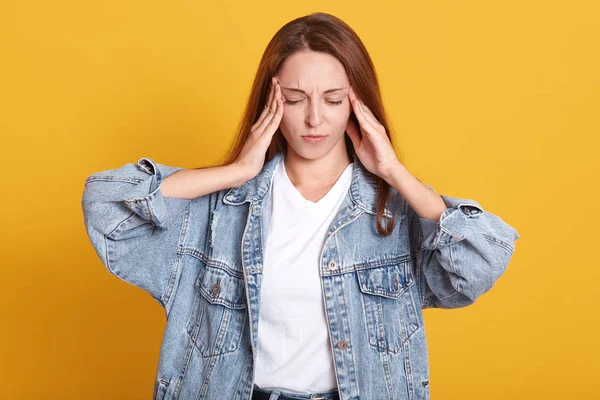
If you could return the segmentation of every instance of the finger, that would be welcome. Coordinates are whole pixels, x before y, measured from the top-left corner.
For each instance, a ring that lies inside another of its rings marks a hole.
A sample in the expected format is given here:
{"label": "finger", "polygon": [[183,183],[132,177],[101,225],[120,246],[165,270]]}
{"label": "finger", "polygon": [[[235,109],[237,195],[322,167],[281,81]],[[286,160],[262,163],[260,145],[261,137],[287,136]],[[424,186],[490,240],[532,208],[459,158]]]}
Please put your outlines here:
{"label": "finger", "polygon": [[281,84],[278,79],[277,81],[277,85],[279,90],[279,98],[281,102],[282,107],[283,106],[286,99],[285,98],[283,95],[281,88]]}
{"label": "finger", "polygon": [[376,119],[372,119],[365,111],[365,107],[359,99],[358,104],[360,111],[361,116],[363,117],[364,125],[365,129],[366,129],[368,134],[383,134],[382,130],[385,131]]}
{"label": "finger", "polygon": [[269,125],[274,117],[277,111],[274,106],[270,111],[268,111],[264,118],[254,131],[255,134],[260,136]]}
{"label": "finger", "polygon": [[351,103],[353,107],[355,115],[360,125],[356,129],[362,131],[363,135],[371,136],[375,132],[377,132],[371,123],[367,120],[364,112],[361,107],[360,100],[353,94],[354,99]]}
{"label": "finger", "polygon": [[269,139],[264,139],[270,141],[274,134],[277,130],[281,121],[283,114],[283,103],[279,98],[276,103],[276,111],[274,115],[262,136],[264,136]]}
{"label": "finger", "polygon": [[370,136],[371,135],[377,132],[370,122],[367,120],[363,111],[360,107],[360,103],[358,99],[356,99],[353,104],[356,110],[355,113],[356,116],[360,125],[361,131],[365,134]]}
{"label": "finger", "polygon": [[374,116],[366,106],[363,102],[359,102],[360,107],[365,116],[366,120],[380,133],[384,133],[385,129],[378,120]]}
{"label": "finger", "polygon": [[268,105],[269,105],[270,108],[275,94],[276,81],[274,77],[272,77],[271,80],[269,95],[269,96],[265,104]]}
{"label": "finger", "polygon": [[364,102],[360,101],[359,105],[360,103],[361,108],[366,115],[367,119],[376,127],[380,126],[383,127],[379,121],[372,112],[366,105]]}
{"label": "finger", "polygon": [[361,108],[365,114],[374,120],[377,120],[373,113],[371,111],[366,105],[363,101],[358,102],[360,103]]}
{"label": "finger", "polygon": [[357,97],[352,86],[350,86],[349,91],[349,97],[352,103]]}
{"label": "finger", "polygon": [[361,102],[356,95],[352,87],[350,87],[349,96],[350,101],[354,112],[358,119],[358,114],[363,112],[360,106]]}
{"label": "finger", "polygon": [[274,101],[278,100],[276,99],[281,99],[283,102],[283,96],[281,90],[281,85],[278,78],[276,77],[274,77],[274,82],[276,89],[275,95],[274,97]]}
{"label": "finger", "polygon": [[362,100],[358,99],[354,90],[351,85],[349,93],[349,96],[353,105],[355,109],[355,114],[360,112],[364,114],[364,119],[370,123],[373,128],[375,128],[377,132],[383,133],[385,130],[371,111],[364,103]]}
{"label": "finger", "polygon": [[263,107],[263,110],[261,114],[257,120],[251,128],[251,131],[255,131],[264,121],[269,115],[271,113],[272,113],[265,103],[265,107]]}
{"label": "finger", "polygon": [[349,94],[349,99],[352,106],[352,109],[355,114],[357,114],[361,111],[360,110],[358,106],[358,100],[352,88],[351,87],[348,96]]}
{"label": "finger", "polygon": [[255,131],[254,130],[255,134],[260,136],[269,125],[271,122],[275,114],[275,111],[272,111],[267,113],[267,114]]}
{"label": "finger", "polygon": [[261,114],[253,126],[252,125],[251,131],[254,131],[262,123],[269,112],[270,112],[267,106],[267,105],[271,104],[272,100],[274,96],[274,92],[275,88],[273,82],[275,78],[272,78],[268,97],[267,101],[265,102],[265,106]]}
{"label": "finger", "polygon": [[349,119],[347,124],[346,131],[352,142],[353,146],[355,150],[360,147],[360,135],[358,129],[358,128],[352,119]]}
{"label": "finger", "polygon": [[277,102],[281,95],[281,91],[280,87],[278,83],[275,83],[275,89],[274,94],[270,107],[274,112],[274,114],[277,106]]}
{"label": "finger", "polygon": [[281,121],[283,114],[284,111],[283,102],[281,99],[278,99],[276,105],[276,112],[271,123],[270,127],[272,127],[273,134],[277,129]]}

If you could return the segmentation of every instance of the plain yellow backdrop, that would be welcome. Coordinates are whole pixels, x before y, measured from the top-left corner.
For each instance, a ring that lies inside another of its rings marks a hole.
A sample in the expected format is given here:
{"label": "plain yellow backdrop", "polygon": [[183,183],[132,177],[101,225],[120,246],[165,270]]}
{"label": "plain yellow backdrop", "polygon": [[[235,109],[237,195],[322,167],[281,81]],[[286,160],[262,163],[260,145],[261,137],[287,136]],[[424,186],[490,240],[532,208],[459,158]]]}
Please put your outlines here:
{"label": "plain yellow backdrop", "polygon": [[340,16],[359,33],[376,64],[397,150],[408,169],[442,194],[473,199],[517,229],[521,236],[506,274],[472,306],[460,310],[425,310],[433,399],[600,399],[598,320],[600,266],[599,255],[598,157],[600,126],[600,3],[593,1],[432,1],[428,2],[300,1],[293,2],[109,0],[100,2],[4,0],[0,6],[1,262],[0,399],[151,399],[165,315],[151,296],[109,274],[92,248],[85,231],[80,203],[85,176],[149,157],[160,163],[187,168],[213,164],[226,152],[240,118],[260,56],[273,34],[287,21],[317,10]]}

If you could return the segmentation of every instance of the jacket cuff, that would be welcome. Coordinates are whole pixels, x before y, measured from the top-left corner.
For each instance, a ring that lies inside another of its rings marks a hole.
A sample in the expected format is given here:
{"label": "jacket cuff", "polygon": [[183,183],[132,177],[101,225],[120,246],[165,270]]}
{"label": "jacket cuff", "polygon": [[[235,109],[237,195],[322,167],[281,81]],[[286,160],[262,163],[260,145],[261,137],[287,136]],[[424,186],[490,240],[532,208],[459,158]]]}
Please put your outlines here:
{"label": "jacket cuff", "polygon": [[159,189],[162,181],[162,174],[156,163],[150,158],[140,158],[136,166],[142,173],[147,175],[145,178],[142,174],[142,180],[132,190],[127,193],[127,198],[123,200],[127,207],[144,219],[152,221],[157,227],[166,228],[170,225],[170,215],[166,204],[165,199]]}
{"label": "jacket cuff", "polygon": [[[442,214],[439,221],[435,221],[419,217],[423,233],[423,238],[422,247],[428,250],[433,250],[462,241],[466,238],[468,233],[472,231],[479,221],[478,219],[486,213],[480,204],[476,200],[458,198],[442,195],[440,195],[448,208]],[[513,236],[506,240],[515,240],[519,238],[519,235],[515,229],[510,227]],[[426,185],[430,190],[435,191],[431,186]]]}

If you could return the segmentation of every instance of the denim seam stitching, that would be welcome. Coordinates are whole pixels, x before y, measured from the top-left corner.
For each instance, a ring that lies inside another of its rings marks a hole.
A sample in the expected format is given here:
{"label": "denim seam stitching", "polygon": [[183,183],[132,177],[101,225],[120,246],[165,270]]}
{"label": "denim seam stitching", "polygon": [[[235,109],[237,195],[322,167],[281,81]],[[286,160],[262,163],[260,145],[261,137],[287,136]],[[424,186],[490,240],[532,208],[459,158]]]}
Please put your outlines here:
{"label": "denim seam stitching", "polygon": [[[169,315],[171,304],[171,299],[173,296],[173,290],[175,286],[175,282],[180,265],[181,258],[181,254],[177,251],[175,253],[175,262],[172,269],[167,286],[163,295],[163,302],[165,305],[165,312]],[[187,226],[189,214],[190,204],[188,203],[185,207],[183,214],[183,219],[179,235],[177,247],[179,249],[185,238],[187,231]]]}
{"label": "denim seam stitching", "polygon": [[111,176],[90,175],[92,176],[87,177],[85,181],[84,185],[90,182],[95,181],[109,181],[122,182],[136,184],[142,183],[143,179],[127,177]]}
{"label": "denim seam stitching", "polygon": [[[354,355],[354,351],[351,351],[352,361],[352,370],[354,374],[354,379],[356,392],[359,394],[358,385],[358,379],[356,375],[356,361]],[[341,290],[342,294],[342,300],[344,304],[344,306],[347,310],[346,303],[346,296],[344,290],[344,285],[340,285]],[[350,323],[347,311],[345,314],[347,326],[350,326]]]}
{"label": "denim seam stitching", "polygon": [[217,268],[222,270],[228,274],[237,278],[243,278],[243,273],[238,272],[222,261],[207,257],[205,254],[193,248],[180,246],[179,245],[178,252],[183,255],[188,255],[197,259],[201,261],[208,266]]}
{"label": "denim seam stitching", "polygon": [[484,233],[482,233],[482,236],[489,242],[499,246],[503,248],[508,251],[512,254],[514,251],[514,247],[508,243],[502,240]]}
{"label": "denim seam stitching", "polygon": [[[449,245],[448,248],[450,263],[452,270],[453,273],[460,277],[463,277],[457,271],[453,254],[453,245]],[[461,283],[463,282],[464,278],[458,280],[457,284],[456,289],[457,292],[461,292]]]}

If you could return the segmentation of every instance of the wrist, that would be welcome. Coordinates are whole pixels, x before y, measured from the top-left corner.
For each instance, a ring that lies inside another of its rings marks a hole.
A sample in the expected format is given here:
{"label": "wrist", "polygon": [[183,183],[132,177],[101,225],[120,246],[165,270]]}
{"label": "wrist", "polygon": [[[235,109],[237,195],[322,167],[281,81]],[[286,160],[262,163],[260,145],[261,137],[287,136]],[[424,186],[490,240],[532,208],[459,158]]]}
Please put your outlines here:
{"label": "wrist", "polygon": [[403,179],[403,176],[407,171],[403,164],[397,159],[391,161],[387,167],[382,171],[380,176],[391,186],[396,187],[401,179]]}
{"label": "wrist", "polygon": [[252,176],[249,172],[247,167],[242,165],[237,162],[234,162],[224,167],[228,170],[228,176],[232,177],[231,187],[238,187],[242,185],[252,178]]}

